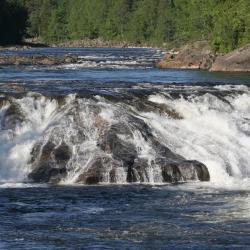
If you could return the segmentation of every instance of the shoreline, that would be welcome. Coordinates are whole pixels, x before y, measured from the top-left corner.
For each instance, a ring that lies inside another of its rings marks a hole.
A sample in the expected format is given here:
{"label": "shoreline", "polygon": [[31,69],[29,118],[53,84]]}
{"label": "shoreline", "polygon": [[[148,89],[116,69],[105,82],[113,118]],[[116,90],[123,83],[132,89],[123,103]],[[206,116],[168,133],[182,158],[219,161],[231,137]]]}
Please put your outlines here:
{"label": "shoreline", "polygon": [[30,59],[26,56],[1,54],[1,51],[10,51],[27,50],[35,48],[100,48],[123,49],[148,49],[161,50],[163,53],[163,57],[154,63],[156,68],[161,69],[179,69],[204,70],[214,72],[250,72],[250,44],[223,55],[211,51],[207,41],[198,41],[187,44],[179,48],[174,48],[167,50],[167,48],[151,46],[147,44],[135,44],[123,42],[104,41],[100,39],[94,40],[84,40],[68,41],[56,44],[46,44],[39,41],[31,40],[26,40],[20,44],[0,46],[0,65],[59,65],[65,63],[73,63],[77,61],[76,57],[68,54],[64,55],[33,55]]}
{"label": "shoreline", "polygon": [[245,72],[250,73],[250,44],[245,46],[241,48],[236,49],[228,53],[224,54],[219,54],[211,50],[207,41],[197,41],[185,45],[180,48],[167,51],[163,58],[155,63],[155,67],[161,69],[177,69],[204,70],[212,72]]}

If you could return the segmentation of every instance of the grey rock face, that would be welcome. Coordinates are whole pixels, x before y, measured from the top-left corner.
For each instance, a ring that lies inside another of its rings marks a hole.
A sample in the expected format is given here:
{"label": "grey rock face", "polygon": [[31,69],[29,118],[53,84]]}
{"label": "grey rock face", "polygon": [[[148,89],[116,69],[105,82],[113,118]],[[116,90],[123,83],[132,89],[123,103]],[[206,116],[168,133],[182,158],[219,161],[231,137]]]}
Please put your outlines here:
{"label": "grey rock face", "polygon": [[63,142],[57,148],[55,144],[48,142],[44,146],[38,145],[34,147],[32,152],[33,156],[31,160],[33,165],[34,169],[29,175],[29,178],[36,182],[40,182],[45,183],[49,182],[56,183],[62,179],[66,174],[66,165],[70,158],[72,153],[68,145]]}
{"label": "grey rock face", "polygon": [[210,70],[211,71],[220,71],[239,72],[250,72],[250,45],[248,45],[242,48],[238,49],[237,49],[225,55],[219,56],[216,59]]}
{"label": "grey rock face", "polygon": [[2,128],[5,129],[13,129],[18,125],[22,123],[25,119],[24,113],[23,115],[20,105],[16,103],[11,103],[9,107],[6,111],[4,117],[2,121]]}
{"label": "grey rock face", "polygon": [[[120,112],[125,112],[121,118],[119,113],[114,113],[114,117],[111,123],[107,121],[101,116],[102,108],[89,99],[85,105],[79,100],[71,103],[71,107],[64,110],[66,103],[59,107],[62,112],[65,112],[62,120],[56,126],[49,130],[45,140],[42,140],[33,146],[30,163],[31,167],[29,178],[35,182],[52,183],[57,183],[68,178],[70,174],[74,173],[74,182],[86,184],[111,183],[148,183],[153,182],[174,183],[199,180],[202,181],[209,181],[209,173],[205,165],[197,161],[188,161],[183,157],[175,153],[162,143],[149,126],[144,120],[126,110],[119,109]],[[141,154],[146,145],[148,153]]]}

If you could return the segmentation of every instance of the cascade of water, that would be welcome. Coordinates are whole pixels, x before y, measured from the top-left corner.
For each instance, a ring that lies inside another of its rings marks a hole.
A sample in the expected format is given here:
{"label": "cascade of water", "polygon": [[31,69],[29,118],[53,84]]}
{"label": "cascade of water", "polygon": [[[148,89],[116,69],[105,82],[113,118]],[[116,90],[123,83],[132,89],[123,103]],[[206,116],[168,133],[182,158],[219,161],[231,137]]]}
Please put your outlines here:
{"label": "cascade of water", "polygon": [[[60,98],[49,98],[38,94],[30,93],[21,98],[6,97],[1,103],[0,116],[1,123],[0,134],[0,182],[15,182],[27,180],[28,175],[33,171],[32,179],[40,181],[54,181],[64,183],[73,183],[78,182],[95,183],[97,179],[102,182],[124,183],[129,180],[141,182],[158,183],[164,182],[169,170],[163,170],[166,159],[170,158],[172,163],[188,160],[197,160],[205,164],[208,168],[212,182],[220,183],[225,182],[232,178],[241,180],[250,176],[250,139],[249,135],[250,127],[250,92],[246,87],[241,87],[234,93],[230,86],[214,87],[213,91],[200,94],[194,93],[187,95],[172,95],[169,90],[164,89],[143,99],[139,105],[135,96],[130,96],[134,101],[128,101],[122,98],[118,103],[97,95],[87,99],[71,95]],[[187,173],[191,181],[197,178],[197,171]],[[181,163],[184,170],[187,163]],[[146,102],[150,109],[143,106]],[[133,170],[130,169],[133,161]]]}
{"label": "cascade of water", "polygon": [[[238,94],[231,93],[223,98],[219,95],[208,93],[200,96],[195,95],[185,98],[172,99],[164,94],[158,95],[153,95],[149,97],[150,101],[167,105],[177,111],[185,119],[177,120],[164,118],[155,113],[144,113],[145,121],[152,127],[155,134],[165,142],[167,146],[188,159],[196,159],[201,161],[208,167],[212,181],[217,182],[227,181],[231,177],[240,179],[250,177],[250,136],[250,111],[250,94],[249,90],[242,86],[237,88],[244,91],[244,93]],[[224,90],[231,90],[231,86],[223,86]]]}

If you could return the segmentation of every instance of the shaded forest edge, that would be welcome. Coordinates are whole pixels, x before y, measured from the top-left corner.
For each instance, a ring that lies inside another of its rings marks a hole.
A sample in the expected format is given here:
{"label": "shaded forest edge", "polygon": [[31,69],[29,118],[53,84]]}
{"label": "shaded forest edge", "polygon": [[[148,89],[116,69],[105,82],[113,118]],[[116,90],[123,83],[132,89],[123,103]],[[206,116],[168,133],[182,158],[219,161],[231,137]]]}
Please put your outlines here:
{"label": "shaded forest edge", "polygon": [[209,45],[212,50],[220,53],[226,53],[245,45],[250,42],[250,1],[246,0],[214,0],[210,1],[190,0],[69,0],[0,0],[0,45],[21,43],[24,38],[34,39],[42,43],[69,45],[78,43],[71,41],[80,41],[79,46],[86,44],[84,41],[104,41],[104,43],[124,46],[128,45],[163,47],[177,47],[190,42],[200,40],[205,40],[209,41]]}

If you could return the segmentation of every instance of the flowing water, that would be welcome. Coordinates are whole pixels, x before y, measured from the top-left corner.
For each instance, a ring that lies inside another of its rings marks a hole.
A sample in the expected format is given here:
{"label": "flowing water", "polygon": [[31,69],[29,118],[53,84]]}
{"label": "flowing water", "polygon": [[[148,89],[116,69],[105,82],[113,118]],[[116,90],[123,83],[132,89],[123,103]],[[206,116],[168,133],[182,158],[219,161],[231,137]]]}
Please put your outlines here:
{"label": "flowing water", "polygon": [[[250,75],[237,73],[216,73],[191,70],[161,70],[154,68],[154,62],[162,56],[162,51],[150,49],[68,49],[45,48],[13,51],[1,51],[6,54],[19,54],[24,56],[41,55],[62,55],[69,54],[78,56],[78,63],[53,66],[2,66],[0,70],[0,249],[222,249],[250,249]],[[162,147],[169,149],[167,156],[189,161],[196,160],[206,165],[210,175],[210,182],[189,181],[176,185],[166,184],[162,172],[157,160],[163,157],[159,149],[159,142]],[[102,165],[99,185],[89,186],[80,184],[86,174],[90,175],[99,161]],[[103,145],[103,137],[118,127],[115,140],[122,145],[117,152],[107,150]],[[146,167],[143,171],[137,169],[133,184],[128,184],[128,170],[122,164],[132,159]],[[31,172],[44,166],[44,161],[55,169],[60,169],[52,179],[40,171],[31,176]],[[30,177],[38,176],[41,183],[33,183]],[[48,153],[48,146],[52,153]]]}

